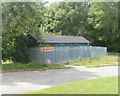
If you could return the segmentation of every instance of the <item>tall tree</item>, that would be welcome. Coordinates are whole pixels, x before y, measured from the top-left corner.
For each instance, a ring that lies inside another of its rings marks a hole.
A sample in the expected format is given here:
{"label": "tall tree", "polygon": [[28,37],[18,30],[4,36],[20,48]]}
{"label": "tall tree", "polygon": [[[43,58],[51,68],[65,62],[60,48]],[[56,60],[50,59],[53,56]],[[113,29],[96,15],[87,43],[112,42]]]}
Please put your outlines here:
{"label": "tall tree", "polygon": [[45,21],[42,27],[40,28],[43,28],[44,32],[51,33],[55,33],[55,34],[59,33],[63,35],[79,35],[79,31],[83,30],[85,28],[83,28],[85,23],[86,23],[87,18],[88,4],[83,2],[62,2],[58,3],[55,3],[51,5],[52,6],[46,8],[45,13],[46,14],[44,14],[46,18],[45,17]]}
{"label": "tall tree", "polygon": [[[27,32],[36,34],[39,33],[39,29],[38,26],[40,25],[41,19],[40,15],[42,14],[41,10],[39,8],[39,3],[25,2],[6,2],[8,3],[3,3],[2,6],[2,22],[3,30],[2,41],[3,39],[2,48],[2,56],[3,54],[2,59],[5,60],[7,59],[12,60],[10,59],[15,60],[16,55],[21,54],[24,54],[23,51],[19,51],[19,52],[15,49],[18,48],[20,49],[17,50],[21,50],[20,48],[22,48],[15,45],[23,46],[20,44],[14,44],[17,43],[17,39],[19,36],[23,36],[25,37],[27,36]],[[26,42],[27,44],[27,41],[22,40],[24,44]],[[23,55],[19,55],[21,56]]]}
{"label": "tall tree", "polygon": [[108,51],[119,51],[120,47],[118,43],[119,41],[120,43],[120,37],[119,39],[120,34],[118,30],[118,3],[116,2],[101,2],[103,3],[97,2],[93,2],[92,1],[91,6],[89,9],[89,14],[88,12],[89,16],[88,21],[92,28],[91,29],[93,30],[88,30],[92,32],[89,34],[89,38],[91,38],[93,42],[94,45],[99,45],[108,47]]}
{"label": "tall tree", "polygon": [[60,3],[55,3],[45,9],[45,15],[44,13],[45,18],[43,19],[45,19],[40,29],[44,32],[42,33],[53,34],[72,35],[80,35],[85,37],[90,40],[93,45],[101,46],[105,46],[108,47],[108,51],[114,51],[119,52],[120,50],[120,46],[118,43],[120,40],[119,35],[120,37],[120,33],[118,30],[118,3],[116,2],[62,2]]}

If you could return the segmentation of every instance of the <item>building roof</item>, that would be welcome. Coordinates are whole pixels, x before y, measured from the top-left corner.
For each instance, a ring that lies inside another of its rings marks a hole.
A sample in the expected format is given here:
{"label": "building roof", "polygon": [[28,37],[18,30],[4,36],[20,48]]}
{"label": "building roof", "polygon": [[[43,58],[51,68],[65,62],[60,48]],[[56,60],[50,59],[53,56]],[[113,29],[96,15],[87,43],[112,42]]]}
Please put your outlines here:
{"label": "building roof", "polygon": [[[81,36],[65,36],[61,35],[63,36],[57,35],[42,35],[43,42],[48,43],[90,43],[90,41],[89,41],[83,37]],[[40,43],[42,43],[41,41]]]}

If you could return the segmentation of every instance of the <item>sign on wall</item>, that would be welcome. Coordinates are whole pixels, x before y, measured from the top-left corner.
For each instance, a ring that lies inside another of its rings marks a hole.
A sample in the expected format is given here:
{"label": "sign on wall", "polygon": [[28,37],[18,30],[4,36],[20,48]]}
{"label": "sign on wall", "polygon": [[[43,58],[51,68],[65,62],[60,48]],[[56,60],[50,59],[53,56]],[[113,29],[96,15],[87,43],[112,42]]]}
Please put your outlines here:
{"label": "sign on wall", "polygon": [[40,52],[52,52],[56,49],[52,46],[48,46],[50,47],[44,46],[42,47],[40,47]]}

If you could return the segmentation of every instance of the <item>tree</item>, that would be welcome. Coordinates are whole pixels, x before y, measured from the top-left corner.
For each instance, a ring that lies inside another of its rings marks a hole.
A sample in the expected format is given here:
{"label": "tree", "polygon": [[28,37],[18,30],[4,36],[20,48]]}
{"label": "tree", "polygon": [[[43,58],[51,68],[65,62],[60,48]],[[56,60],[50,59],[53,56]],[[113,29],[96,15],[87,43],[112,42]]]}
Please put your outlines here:
{"label": "tree", "polygon": [[120,39],[120,33],[118,29],[118,3],[116,2],[61,2],[59,3],[55,3],[50,6],[45,8],[44,11],[44,22],[42,22],[40,29],[43,33],[50,34],[70,35],[79,36],[79,35],[83,36],[89,40],[90,40],[92,45],[100,46],[104,46],[108,47],[108,51],[120,52],[120,44],[119,46]]}
{"label": "tree", "polygon": [[45,18],[45,22],[43,22],[43,25],[41,27],[44,33],[62,34],[63,35],[79,35],[79,31],[83,30],[85,28],[83,28],[85,23],[87,19],[87,12],[88,8],[87,3],[79,2],[69,2],[63,3],[65,2],[61,2],[59,3],[55,3],[45,9],[45,15],[44,13]]}
{"label": "tree", "polygon": [[[17,57],[15,56],[22,53],[18,53],[18,51],[17,50],[22,50],[24,49],[25,52],[27,52],[26,49],[27,50],[26,48],[21,49],[24,47],[26,47],[21,45],[23,45],[29,41],[25,38],[27,35],[27,33],[31,33],[35,35],[35,34],[39,34],[39,27],[38,27],[41,23],[41,19],[40,14],[41,16],[42,12],[39,7],[39,3],[34,3],[30,2],[32,3],[26,2],[8,2],[10,3],[6,2],[8,3],[3,3],[2,6],[3,7],[2,14],[2,23],[3,29],[2,42],[3,40],[2,47],[2,59],[5,60],[17,60],[17,61],[19,60],[15,59]],[[18,58],[22,58],[23,55],[27,53],[24,53],[22,55],[18,55],[21,56],[21,57]],[[23,61],[27,58],[23,58],[25,59],[21,62],[25,62]],[[26,40],[22,40],[23,39],[24,39]],[[21,42],[22,44],[19,43]],[[19,41],[18,39],[19,37]],[[22,46],[22,47],[20,47],[20,46]],[[18,49],[16,50],[16,48]],[[22,42],[23,41],[25,42]]]}
{"label": "tree", "polygon": [[115,51],[119,52],[120,47],[118,43],[119,41],[120,43],[119,35],[120,37],[120,34],[118,30],[118,3],[116,2],[101,2],[103,3],[97,2],[93,2],[92,1],[91,6],[89,9],[89,13],[88,13],[89,15],[88,22],[91,26],[92,28],[90,29],[92,29],[90,34],[86,34],[90,36],[88,37],[91,38],[93,42],[94,45],[104,46],[108,47],[108,51]]}

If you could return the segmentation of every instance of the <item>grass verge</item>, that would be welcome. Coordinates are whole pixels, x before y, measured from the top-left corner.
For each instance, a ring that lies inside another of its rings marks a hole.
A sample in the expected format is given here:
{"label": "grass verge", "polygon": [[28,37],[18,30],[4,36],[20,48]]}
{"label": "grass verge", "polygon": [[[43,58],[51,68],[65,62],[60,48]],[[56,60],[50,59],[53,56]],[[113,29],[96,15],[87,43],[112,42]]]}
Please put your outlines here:
{"label": "grass verge", "polygon": [[118,94],[118,77],[108,77],[106,78],[95,79],[80,81],[74,82],[60,85],[55,87],[53,87],[46,89],[38,91],[27,93],[28,94]]}
{"label": "grass verge", "polygon": [[95,59],[92,59],[82,60],[74,62],[68,63],[70,65],[81,66],[92,67],[96,67],[109,66],[114,66],[118,65],[118,56],[116,55],[108,55],[100,57],[99,57]]}
{"label": "grass verge", "polygon": [[61,68],[71,68],[69,67],[65,67],[67,66],[57,64],[49,65],[44,64],[40,63],[30,63],[26,64],[17,63],[13,64],[4,64],[2,65],[2,69],[3,73],[5,71],[10,71],[23,70],[29,70],[42,69],[48,69]]}

